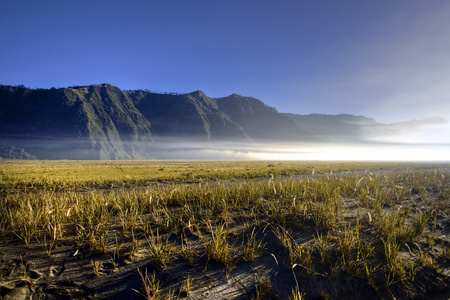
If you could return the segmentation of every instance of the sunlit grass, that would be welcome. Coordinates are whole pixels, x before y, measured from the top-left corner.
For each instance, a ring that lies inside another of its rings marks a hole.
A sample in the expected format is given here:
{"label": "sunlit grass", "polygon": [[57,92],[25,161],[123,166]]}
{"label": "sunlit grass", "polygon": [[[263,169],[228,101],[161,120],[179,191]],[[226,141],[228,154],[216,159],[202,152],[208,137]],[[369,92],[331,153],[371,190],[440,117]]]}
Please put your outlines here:
{"label": "sunlit grass", "polygon": [[45,186],[54,187],[86,186],[93,185],[107,185],[114,188],[114,184],[125,184],[176,181],[188,181],[234,179],[249,179],[264,176],[282,176],[309,175],[313,173],[328,173],[353,170],[386,169],[407,169],[412,167],[425,168],[433,168],[440,165],[431,163],[426,164],[396,163],[350,162],[300,161],[284,161],[280,162],[262,161],[0,161],[0,186],[7,187],[15,186],[22,187],[41,187]]}

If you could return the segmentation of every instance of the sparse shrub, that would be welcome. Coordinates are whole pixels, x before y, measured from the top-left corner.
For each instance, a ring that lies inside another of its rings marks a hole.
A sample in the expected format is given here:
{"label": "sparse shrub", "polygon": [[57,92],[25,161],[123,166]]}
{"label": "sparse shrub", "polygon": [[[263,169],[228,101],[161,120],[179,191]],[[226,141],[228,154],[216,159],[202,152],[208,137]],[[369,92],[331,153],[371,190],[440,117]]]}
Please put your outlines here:
{"label": "sparse shrub", "polygon": [[257,241],[256,238],[255,229],[254,227],[250,235],[250,236],[247,237],[247,241],[243,241],[242,250],[242,256],[245,261],[251,261],[258,257],[262,254],[264,250],[265,244],[263,244],[263,240]]}
{"label": "sparse shrub", "polygon": [[138,293],[144,297],[149,300],[154,300],[159,299],[160,293],[160,281],[156,279],[156,276],[155,271],[152,276],[148,276],[147,269],[145,269],[145,273],[142,273],[140,269],[137,269],[139,274],[141,278],[141,291],[133,290]]}
{"label": "sparse shrub", "polygon": [[208,258],[223,264],[223,265],[227,267],[231,267],[233,258],[231,246],[229,244],[227,239],[227,235],[225,229],[225,225],[218,226],[214,229],[209,223],[209,227],[211,232],[211,240],[205,243],[205,248]]}
{"label": "sparse shrub", "polygon": [[149,246],[150,255],[153,265],[157,268],[165,268],[169,260],[170,255],[173,250],[173,246],[168,240],[168,238],[164,241],[161,237],[157,228],[156,237],[151,230],[151,236],[147,238],[147,242]]}

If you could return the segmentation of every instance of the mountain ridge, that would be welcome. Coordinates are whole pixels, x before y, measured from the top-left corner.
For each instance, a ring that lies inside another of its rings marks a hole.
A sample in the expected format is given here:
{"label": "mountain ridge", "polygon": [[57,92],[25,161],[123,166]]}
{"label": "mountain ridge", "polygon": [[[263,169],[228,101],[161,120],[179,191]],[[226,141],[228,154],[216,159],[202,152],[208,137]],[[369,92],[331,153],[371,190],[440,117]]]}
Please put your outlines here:
{"label": "mountain ridge", "polygon": [[396,123],[392,126],[377,122],[373,119],[361,116],[345,115],[325,115],[317,114],[303,115],[279,112],[256,98],[234,94],[219,98],[211,98],[199,90],[186,94],[164,93],[156,93],[145,90],[122,90],[112,85],[106,84],[45,89],[32,89],[21,86],[0,85],[0,148],[5,149],[17,149],[9,153],[20,153],[24,157],[36,157],[40,159],[138,159],[161,158],[154,155],[164,142],[181,143],[203,143],[210,145],[222,142],[232,142],[237,145],[256,145],[274,142],[293,142],[297,143],[337,141],[366,141],[369,133],[393,129],[400,130],[411,123],[418,127],[431,122],[440,123],[442,119],[425,120]]}

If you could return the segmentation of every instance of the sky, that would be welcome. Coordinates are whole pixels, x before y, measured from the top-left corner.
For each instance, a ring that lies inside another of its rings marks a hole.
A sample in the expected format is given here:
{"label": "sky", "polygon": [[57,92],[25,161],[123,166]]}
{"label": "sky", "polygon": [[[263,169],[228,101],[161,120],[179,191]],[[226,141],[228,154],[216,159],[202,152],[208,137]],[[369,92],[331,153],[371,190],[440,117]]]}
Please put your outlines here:
{"label": "sky", "polygon": [[54,0],[0,0],[0,84],[45,88],[108,83],[123,89],[146,89],[159,92],[174,92],[183,93],[201,90],[211,97],[223,97],[234,93],[257,98],[280,111],[301,114],[317,113],[334,114],[347,113],[375,118],[379,122],[388,123],[439,116],[450,120],[450,0],[423,1],[415,0],[151,0]]}

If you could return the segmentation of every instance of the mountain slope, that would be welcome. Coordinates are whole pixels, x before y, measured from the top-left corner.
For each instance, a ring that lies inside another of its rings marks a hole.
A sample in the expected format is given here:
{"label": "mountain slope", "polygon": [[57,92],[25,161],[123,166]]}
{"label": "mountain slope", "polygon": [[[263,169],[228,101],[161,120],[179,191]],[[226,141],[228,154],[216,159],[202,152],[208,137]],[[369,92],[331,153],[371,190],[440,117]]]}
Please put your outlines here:
{"label": "mountain slope", "polygon": [[227,139],[237,139],[249,142],[250,139],[244,130],[219,109],[215,100],[206,96],[203,92],[199,91],[187,94],[177,95],[148,93],[141,91],[132,91],[128,93],[133,100],[135,105],[146,118],[152,122],[152,132],[155,138],[177,138],[182,139],[186,138],[201,141],[215,141]]}
{"label": "mountain slope", "polygon": [[375,121],[374,119],[361,116],[357,116],[346,114],[335,115],[315,114],[304,115],[290,114],[283,114],[289,117],[298,124],[309,128],[311,135],[318,139],[326,141],[339,141],[352,142],[364,140],[367,138],[367,130],[370,128],[378,128],[385,125]]}
{"label": "mountain slope", "polygon": [[280,113],[275,109],[266,105],[261,101],[251,97],[246,97],[235,94],[226,97],[217,99],[219,109],[229,116],[233,121],[241,125],[248,135],[257,141],[264,142],[272,140],[306,140],[310,138],[308,130],[301,125],[296,123],[286,115]]}
{"label": "mountain slope", "polygon": [[1,141],[3,146],[7,146],[11,145],[28,150],[32,147],[32,152],[40,158],[51,158],[46,153],[52,152],[51,157],[64,158],[63,153],[70,151],[70,148],[76,148],[87,155],[92,156],[91,150],[92,148],[88,143],[84,143],[74,137],[87,136],[87,129],[81,107],[81,102],[72,101],[66,98],[63,90],[56,89],[46,90],[35,90],[23,88],[0,86],[0,130],[2,137]]}
{"label": "mountain slope", "polygon": [[117,159],[140,158],[143,151],[141,144],[150,141],[151,132],[150,131],[151,124],[136,108],[131,100],[126,93],[117,88],[107,84],[102,85],[68,89],[64,89],[67,98],[77,101],[81,101],[83,114],[86,118],[86,124],[89,134],[89,138],[93,147],[100,149],[100,158],[111,159]]}
{"label": "mountain slope", "polygon": [[2,135],[3,144],[8,143],[21,146],[26,149],[32,147],[34,152],[40,158],[100,159],[119,159],[138,158],[141,150],[139,144],[150,140],[150,123],[140,114],[126,94],[114,87],[106,84],[96,86],[43,90],[35,90],[24,88],[0,86],[0,131]]}

